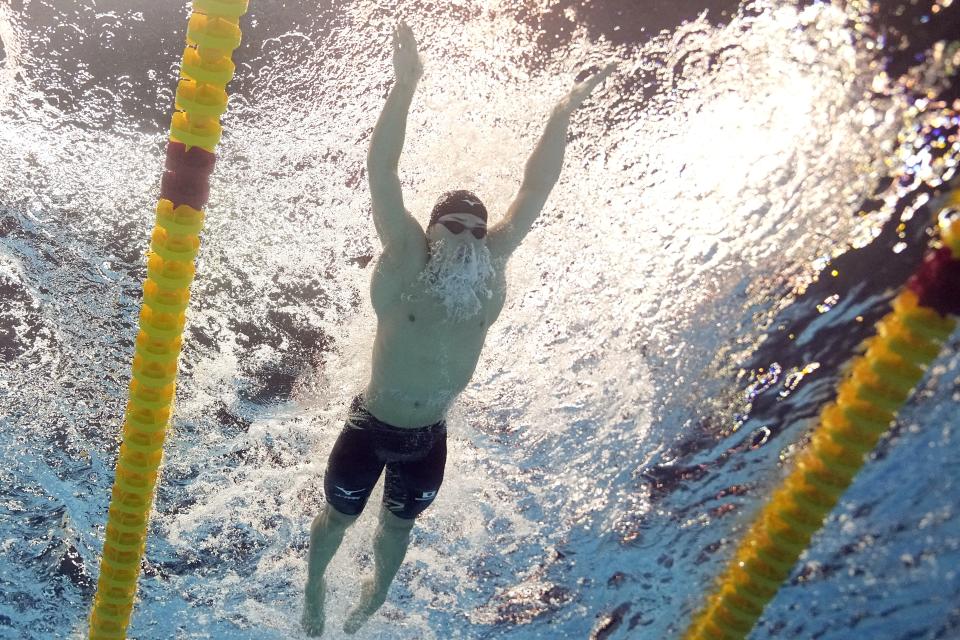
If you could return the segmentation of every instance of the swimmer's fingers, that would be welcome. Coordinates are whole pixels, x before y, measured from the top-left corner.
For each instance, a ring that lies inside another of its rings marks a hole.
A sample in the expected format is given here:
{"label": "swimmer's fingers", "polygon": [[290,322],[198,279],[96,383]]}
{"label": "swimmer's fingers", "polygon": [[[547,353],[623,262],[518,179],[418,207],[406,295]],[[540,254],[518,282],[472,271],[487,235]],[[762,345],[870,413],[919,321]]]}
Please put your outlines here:
{"label": "swimmer's fingers", "polygon": [[417,50],[417,44],[412,29],[402,20],[395,29],[393,40],[393,62],[398,81],[406,83],[415,82],[423,75],[423,65]]}
{"label": "swimmer's fingers", "polygon": [[596,73],[582,81],[574,85],[570,92],[564,101],[567,107],[570,111],[574,110],[580,106],[599,84],[611,74],[616,68],[616,63],[608,63]]}
{"label": "swimmer's fingers", "polygon": [[397,27],[396,32],[398,36],[401,48],[409,49],[413,53],[417,53],[417,44],[415,36],[412,29],[405,21],[401,20]]}
{"label": "swimmer's fingers", "polygon": [[594,77],[596,82],[595,86],[603,81],[615,71],[617,67],[617,63],[613,62],[608,62]]}
{"label": "swimmer's fingers", "polygon": [[601,70],[574,86],[572,93],[575,93],[584,99],[605,79],[616,69],[616,63],[607,63]]}

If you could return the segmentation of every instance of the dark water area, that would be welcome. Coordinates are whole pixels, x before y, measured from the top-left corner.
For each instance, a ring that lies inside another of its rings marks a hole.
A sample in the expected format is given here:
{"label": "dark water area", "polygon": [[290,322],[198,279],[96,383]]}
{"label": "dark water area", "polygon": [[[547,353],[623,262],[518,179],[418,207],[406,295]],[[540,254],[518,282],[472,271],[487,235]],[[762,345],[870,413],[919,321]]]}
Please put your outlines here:
{"label": "dark water area", "polygon": [[[127,127],[159,132],[167,128],[174,86],[159,80],[175,77],[186,27],[187,5],[139,0],[102,0],[94,6],[45,0],[29,2],[14,0],[8,3],[27,38],[26,46],[44,63],[44,101],[66,113],[72,113],[77,125],[96,128]],[[635,2],[628,0],[609,0],[602,2],[560,0],[549,4],[542,13],[529,13],[522,2],[512,6],[518,20],[536,20],[539,48],[547,52],[567,44],[575,28],[586,28],[593,40],[604,39],[616,44],[639,45],[663,31],[669,31],[703,14],[714,25],[724,25],[736,15],[760,14],[765,3],[730,0],[719,2]],[[239,70],[231,86],[231,95],[255,107],[257,99],[251,87],[262,84],[261,63],[288,55],[284,40],[294,31],[333,41],[342,27],[344,3],[317,2],[305,13],[297,3],[253,3],[244,23],[244,42],[234,55]],[[960,8],[955,3],[944,9],[942,0],[899,1],[883,0],[871,3],[870,19],[863,25],[882,45],[887,72],[897,78],[926,59],[935,43],[948,41],[960,31]],[[422,3],[421,10],[441,21],[470,19],[456,4]],[[387,6],[369,17],[385,37],[394,15]],[[947,82],[940,97],[948,102],[960,96],[957,82]],[[305,79],[289,87],[290,91],[310,92]]]}
{"label": "dark water area", "polygon": [[[955,41],[960,30],[960,8],[955,3],[945,8],[943,1],[902,2],[881,1],[872,3],[876,29],[885,39],[886,68],[892,76],[897,77],[907,73],[911,67],[925,60],[935,43]],[[960,98],[960,85],[955,71],[938,97],[948,102]]]}
{"label": "dark water area", "polygon": [[[763,340],[739,366],[738,378],[750,380],[747,393],[749,407],[734,423],[718,424],[710,417],[703,418],[697,434],[678,443],[668,465],[644,471],[655,493],[666,491],[680,483],[706,475],[707,467],[685,467],[681,460],[700,451],[719,434],[726,436],[739,428],[749,415],[755,423],[773,426],[743,437],[742,444],[727,451],[720,462],[740,449],[755,447],[784,425],[816,416],[816,406],[831,399],[833,385],[839,382],[843,364],[857,354],[859,344],[874,333],[873,325],[889,311],[889,302],[919,266],[934,236],[930,221],[935,212],[925,203],[943,194],[949,185],[927,184],[915,175],[914,167],[897,167],[894,173],[878,182],[875,194],[849,210],[852,217],[884,209],[884,199],[895,198],[890,215],[873,241],[860,248],[852,247],[820,265],[821,275],[798,293],[785,288],[779,292],[795,302],[780,313],[763,321],[770,327]],[[924,0],[916,2],[879,1],[870,3],[870,17],[864,25],[882,46],[883,67],[891,76],[908,78],[912,69],[929,57],[936,45],[960,46],[960,5]],[[799,369],[807,362],[817,362],[827,378],[810,409],[798,416],[796,404],[787,402],[778,381],[780,372]],[[932,126],[917,122],[915,147],[930,148],[933,158],[949,158],[952,150],[947,146],[929,146],[936,139],[956,139],[959,132],[956,117],[952,121]],[[844,306],[862,309],[853,323],[818,326],[812,329],[818,338],[798,348],[795,338],[816,323],[824,312],[823,301],[831,301],[830,307],[842,296]],[[960,69],[942,78],[935,95],[917,93],[909,99],[943,105],[948,115],[960,113]],[[729,16],[729,9],[711,6],[709,16]],[[910,92],[911,80],[904,80],[904,91]],[[745,329],[757,319],[750,318],[740,327]],[[681,23],[687,14],[680,12],[675,16]]]}

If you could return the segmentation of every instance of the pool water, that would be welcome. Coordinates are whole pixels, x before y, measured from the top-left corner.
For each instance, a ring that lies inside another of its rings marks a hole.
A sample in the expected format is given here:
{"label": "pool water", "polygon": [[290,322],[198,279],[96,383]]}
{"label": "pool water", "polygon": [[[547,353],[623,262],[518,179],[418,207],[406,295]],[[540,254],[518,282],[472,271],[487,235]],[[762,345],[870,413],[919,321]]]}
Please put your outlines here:
{"label": "pool water", "polygon": [[[253,3],[244,27],[190,309],[178,391],[130,638],[298,638],[310,521],[321,507],[324,464],[354,394],[366,383],[374,327],[367,286],[377,248],[363,166],[370,133],[390,84],[389,34],[397,15],[405,15],[420,40],[426,70],[412,108],[400,170],[407,206],[423,222],[439,192],[460,187],[475,190],[496,218],[509,204],[550,108],[581,72],[615,59],[619,70],[574,118],[563,174],[536,226],[508,267],[508,303],[490,333],[476,376],[451,411],[446,484],[414,530],[412,547],[384,606],[357,638],[667,638],[679,636],[755,511],[788,467],[859,344],[920,260],[929,238],[930,200],[957,171],[959,120],[948,82],[960,61],[956,44],[935,39],[917,53],[878,18],[877,4],[816,2],[678,3],[641,12],[630,2],[424,2]],[[0,6],[0,638],[83,638],[96,581],[165,141],[189,5],[138,0],[22,1]],[[960,522],[954,469],[960,460],[960,358],[954,336],[750,637],[951,639],[960,636]],[[328,571],[329,627],[334,638],[372,563],[373,508],[355,526]],[[947,0],[910,9],[919,36],[955,22],[958,8]]]}

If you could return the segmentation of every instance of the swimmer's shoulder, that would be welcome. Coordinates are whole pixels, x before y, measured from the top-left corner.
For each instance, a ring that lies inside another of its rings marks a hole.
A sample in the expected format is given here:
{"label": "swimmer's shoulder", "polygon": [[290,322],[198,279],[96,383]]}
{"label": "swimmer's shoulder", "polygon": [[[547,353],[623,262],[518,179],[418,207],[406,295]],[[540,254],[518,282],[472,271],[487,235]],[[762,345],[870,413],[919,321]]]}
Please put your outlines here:
{"label": "swimmer's shoulder", "polygon": [[420,259],[415,255],[410,255],[407,260],[399,260],[384,253],[377,259],[371,279],[371,298],[375,311],[380,314],[402,303],[409,306],[423,300],[424,296],[423,286],[418,280],[426,265],[426,258]]}

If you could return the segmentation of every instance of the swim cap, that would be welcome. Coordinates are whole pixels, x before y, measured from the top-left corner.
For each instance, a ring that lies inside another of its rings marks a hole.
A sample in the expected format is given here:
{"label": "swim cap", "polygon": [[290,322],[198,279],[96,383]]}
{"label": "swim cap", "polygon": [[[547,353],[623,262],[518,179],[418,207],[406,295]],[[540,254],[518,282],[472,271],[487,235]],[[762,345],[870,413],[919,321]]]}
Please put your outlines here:
{"label": "swim cap", "polygon": [[473,215],[487,222],[487,211],[484,205],[473,192],[466,190],[455,190],[446,192],[441,196],[432,210],[428,227],[434,225],[441,216],[454,213],[464,213]]}

